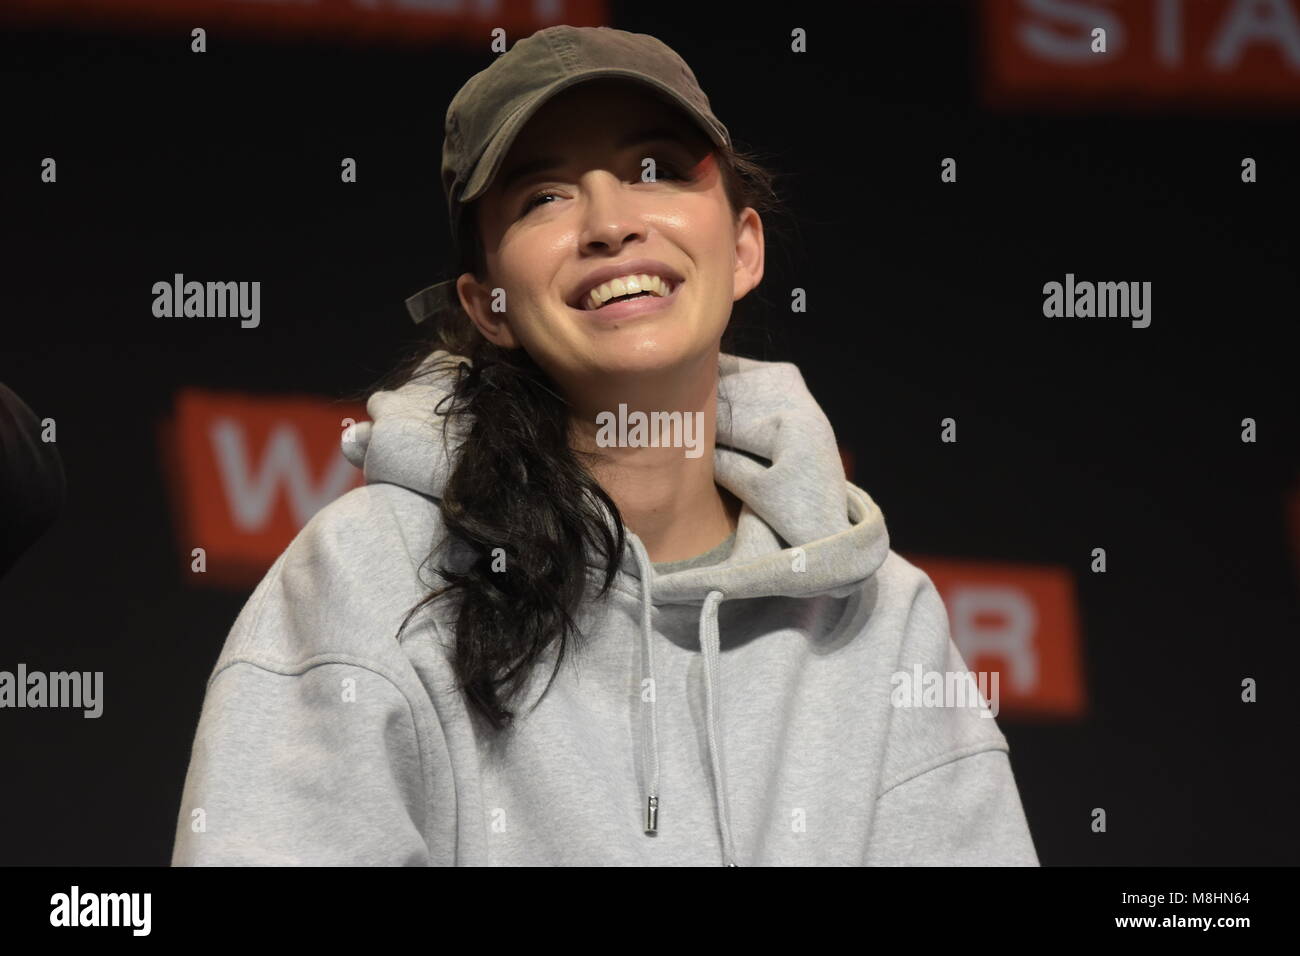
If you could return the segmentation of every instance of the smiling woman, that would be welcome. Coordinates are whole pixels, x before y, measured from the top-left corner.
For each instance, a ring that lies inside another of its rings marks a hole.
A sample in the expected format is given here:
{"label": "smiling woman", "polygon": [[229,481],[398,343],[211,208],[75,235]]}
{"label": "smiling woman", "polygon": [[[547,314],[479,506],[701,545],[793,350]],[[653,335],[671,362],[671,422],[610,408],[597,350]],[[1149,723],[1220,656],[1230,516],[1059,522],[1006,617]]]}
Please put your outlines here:
{"label": "smiling woman", "polygon": [[[584,413],[612,407],[602,386],[613,374],[647,376],[673,368],[694,367],[706,381],[735,302],[750,292],[762,278],[764,251],[762,214],[775,206],[771,174],[727,146],[716,148],[684,113],[639,83],[605,78],[570,87],[544,103],[520,133],[503,164],[506,171],[467,212],[466,254],[457,288],[462,306],[482,339],[506,352],[522,348]],[[602,284],[645,274],[658,277],[670,287],[658,309],[604,306],[594,312],[583,299],[595,287],[603,300],[627,293],[627,286],[606,288]],[[493,311],[493,296],[499,288],[508,307]],[[655,322],[631,322],[632,317],[656,314]],[[592,313],[576,321],[570,310]]]}
{"label": "smiling woman", "polygon": [[[429,340],[368,399],[371,421],[349,429],[342,448],[368,482],[318,512],[266,575],[238,619],[210,681],[178,822],[175,863],[842,865],[1037,863],[1003,738],[984,699],[958,706],[894,703],[894,674],[915,667],[946,674],[965,670],[930,578],[891,550],[881,509],[844,474],[833,429],[794,365],[743,358],[726,349],[735,307],[764,277],[764,215],[778,207],[770,173],[735,148],[685,62],[657,38],[613,29],[555,26],[522,40],[464,86],[448,109],[442,173],[460,264],[458,276],[407,300],[417,321],[431,318]],[[611,442],[610,421],[690,421],[693,455],[624,427]],[[431,590],[421,573],[428,564],[446,583]]]}
{"label": "smiling woman", "polygon": [[[638,82],[605,77],[569,87],[546,101],[523,128],[500,164],[503,171],[461,215],[458,305],[433,328],[433,339],[384,384],[392,390],[429,370],[429,352],[471,359],[450,397],[449,416],[462,418],[471,443],[440,497],[446,531],[480,554],[507,540],[511,571],[503,575],[487,567],[443,574],[453,586],[427,595],[428,602],[454,591],[460,604],[456,667],[471,701],[494,727],[502,726],[514,716],[506,705],[552,640],[562,658],[575,631],[571,618],[593,546],[606,558],[605,589],[615,580],[608,556],[624,551],[623,528],[634,527],[656,560],[672,561],[700,554],[734,533],[742,502],[715,481],[710,456],[687,466],[625,446],[610,454],[596,436],[603,416],[631,406],[647,415],[660,411],[704,419],[709,447],[715,439],[719,355],[735,302],[762,278],[762,216],[780,209],[772,173],[729,143],[716,147],[685,112]],[[593,291],[602,300],[623,295],[644,276],[663,284],[664,298],[591,309],[584,301]],[[521,582],[547,582],[517,591],[508,612],[499,607],[515,576]],[[534,480],[519,482],[515,467],[526,468]],[[500,628],[504,612],[513,626]]]}

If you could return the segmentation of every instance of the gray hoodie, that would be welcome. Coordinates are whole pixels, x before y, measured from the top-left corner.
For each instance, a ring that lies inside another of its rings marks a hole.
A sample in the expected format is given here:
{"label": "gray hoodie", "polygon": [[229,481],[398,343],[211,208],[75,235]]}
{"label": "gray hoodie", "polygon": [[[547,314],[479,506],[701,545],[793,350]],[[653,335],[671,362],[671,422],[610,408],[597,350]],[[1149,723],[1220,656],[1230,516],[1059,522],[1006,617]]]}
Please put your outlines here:
{"label": "gray hoodie", "polygon": [[459,443],[433,412],[447,379],[433,374],[369,397],[370,421],[345,432],[344,451],[368,482],[319,510],[274,563],[240,612],[208,682],[180,807],[172,865],[1039,865],[1011,768],[1008,745],[986,705],[900,697],[903,678],[967,670],[949,635],[945,606],[926,574],[891,550],[881,510],[867,494],[846,479],[831,426],[794,365],[722,355],[714,477],[744,503],[731,551],[720,563],[657,573],[640,539],[629,531],[613,591],[596,601],[599,560],[588,571],[589,596],[575,618],[581,634],[543,698],[556,659],[553,646],[532,670],[510,729],[494,736],[458,691],[448,655],[456,634],[447,601],[433,602],[396,635],[408,610],[426,593],[446,555],[419,569],[444,532],[437,505]]}

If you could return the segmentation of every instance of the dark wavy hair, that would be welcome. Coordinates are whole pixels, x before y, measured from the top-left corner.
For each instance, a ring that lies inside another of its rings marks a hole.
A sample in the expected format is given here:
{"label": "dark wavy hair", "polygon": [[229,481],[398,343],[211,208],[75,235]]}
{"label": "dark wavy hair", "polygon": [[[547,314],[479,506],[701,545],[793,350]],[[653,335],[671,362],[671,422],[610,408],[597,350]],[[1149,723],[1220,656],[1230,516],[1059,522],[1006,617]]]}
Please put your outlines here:
{"label": "dark wavy hair", "polygon": [[[453,314],[431,322],[427,336],[377,387],[392,390],[426,374],[450,374],[450,390],[435,410],[462,435],[439,507],[451,543],[464,559],[435,570],[448,584],[429,593],[406,614],[397,638],[420,608],[446,595],[455,603],[455,645],[451,663],[461,690],[494,731],[506,727],[515,717],[507,705],[523,685],[532,666],[553,641],[560,643],[556,664],[542,697],[548,692],[577,628],[573,618],[586,592],[589,556],[603,554],[605,570],[596,598],[603,597],[613,584],[625,545],[624,525],[614,502],[587,469],[593,454],[570,448],[569,402],[524,349],[501,349],[484,338],[461,308]],[[775,177],[750,150],[715,148],[733,217],[751,206],[763,217],[765,237],[774,234],[769,221],[785,209],[774,187]],[[486,263],[474,205],[469,204],[462,221],[457,274],[469,272],[483,282]],[[468,363],[451,358],[418,368],[435,349],[468,359]],[[724,352],[732,351],[737,323],[734,312],[721,344]],[[505,570],[493,570],[495,549],[505,549]],[[436,542],[424,565],[434,561],[443,542]]]}

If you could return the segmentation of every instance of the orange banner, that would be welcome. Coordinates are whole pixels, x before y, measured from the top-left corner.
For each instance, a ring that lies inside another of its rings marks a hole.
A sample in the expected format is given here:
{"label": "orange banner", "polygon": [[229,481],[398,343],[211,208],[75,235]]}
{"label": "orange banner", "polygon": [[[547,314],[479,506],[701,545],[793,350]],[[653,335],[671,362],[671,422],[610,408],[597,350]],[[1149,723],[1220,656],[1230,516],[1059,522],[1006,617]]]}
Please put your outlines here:
{"label": "orange banner", "polygon": [[190,29],[255,33],[269,32],[296,35],[326,35],[351,42],[455,40],[487,49],[493,28],[504,29],[506,47],[542,28],[560,23],[582,26],[609,25],[609,13],[604,0],[554,0],[548,3],[479,3],[472,0],[433,2],[426,0],[5,0],[0,6],[0,19],[16,21],[60,22],[74,28],[176,27],[188,35]]}
{"label": "orange banner", "polygon": [[[1269,107],[1300,105],[1300,0],[1126,0],[1120,3],[1097,0],[983,0],[982,17],[985,99],[997,107],[1032,105],[1059,108],[1092,104],[1139,108],[1180,104],[1195,106],[1210,104]],[[1098,51],[1098,30],[1104,31],[1105,52]]]}
{"label": "orange banner", "polygon": [[1072,573],[1064,567],[905,556],[929,575],[947,606],[951,634],[969,671],[999,672],[1001,714],[1009,716],[1041,716],[1059,718],[1080,718],[1087,712],[1081,658],[1079,618]]}
{"label": "orange banner", "polygon": [[164,467],[171,494],[183,570],[196,584],[236,588],[253,587],[313,514],[331,501],[364,482],[363,473],[344,457],[340,443],[347,425],[367,420],[364,405],[336,403],[316,397],[265,397],[187,389],[177,394],[173,416],[159,426]]}

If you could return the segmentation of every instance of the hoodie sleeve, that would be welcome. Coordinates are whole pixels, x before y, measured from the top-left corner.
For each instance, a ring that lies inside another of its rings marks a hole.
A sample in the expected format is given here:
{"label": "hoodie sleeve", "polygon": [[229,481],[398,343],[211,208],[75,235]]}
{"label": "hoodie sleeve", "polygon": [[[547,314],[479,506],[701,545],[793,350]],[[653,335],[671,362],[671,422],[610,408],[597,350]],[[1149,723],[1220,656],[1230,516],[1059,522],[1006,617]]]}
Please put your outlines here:
{"label": "hoodie sleeve", "polygon": [[874,828],[877,836],[872,842],[867,864],[881,866],[1039,866],[1006,751],[986,750],[952,760],[893,787],[878,798]]}
{"label": "hoodie sleeve", "polygon": [[316,513],[262,579],[237,618],[212,673],[201,708],[178,814],[172,865],[431,865],[431,808],[454,800],[446,742],[438,717],[411,662],[393,638],[415,592],[411,561],[389,507],[394,488],[355,488]]}
{"label": "hoodie sleeve", "polygon": [[232,663],[213,678],[205,699],[184,789],[172,865],[362,866],[429,865],[429,852],[419,827],[424,797],[419,750],[412,714],[405,698],[389,680],[366,667],[353,663],[325,661],[284,673],[250,662]]}
{"label": "hoodie sleeve", "polygon": [[[893,704],[882,787],[877,797],[872,834],[865,861],[867,865],[939,865],[944,866],[1039,865],[1009,759],[1009,745],[988,708],[967,706],[898,706]],[[919,664],[922,673],[950,674],[969,671],[950,634],[946,607],[928,575],[913,566],[913,587],[897,673],[912,675]]]}

